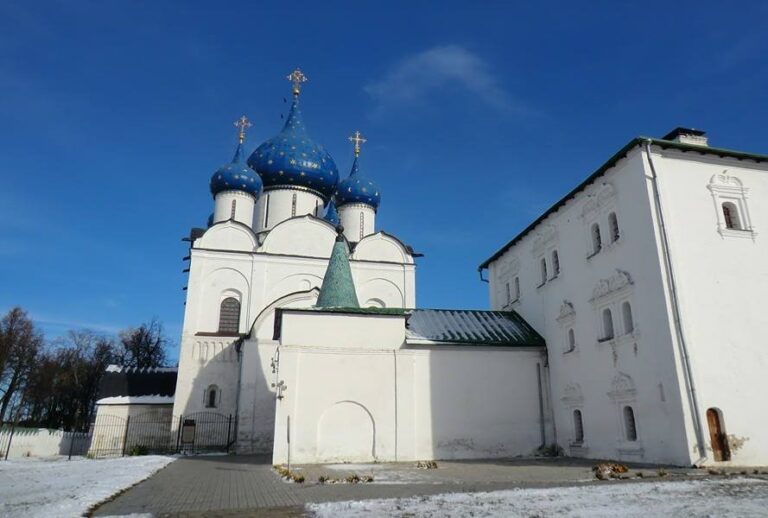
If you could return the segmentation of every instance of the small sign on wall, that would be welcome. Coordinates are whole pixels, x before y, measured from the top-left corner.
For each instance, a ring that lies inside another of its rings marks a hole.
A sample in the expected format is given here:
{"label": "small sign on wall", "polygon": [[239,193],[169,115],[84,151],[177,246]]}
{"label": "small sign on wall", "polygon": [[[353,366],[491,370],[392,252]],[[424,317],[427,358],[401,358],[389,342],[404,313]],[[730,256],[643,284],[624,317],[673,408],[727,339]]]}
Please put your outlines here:
{"label": "small sign on wall", "polygon": [[184,419],[182,427],[181,441],[182,445],[190,445],[194,443],[195,435],[196,423],[194,419]]}

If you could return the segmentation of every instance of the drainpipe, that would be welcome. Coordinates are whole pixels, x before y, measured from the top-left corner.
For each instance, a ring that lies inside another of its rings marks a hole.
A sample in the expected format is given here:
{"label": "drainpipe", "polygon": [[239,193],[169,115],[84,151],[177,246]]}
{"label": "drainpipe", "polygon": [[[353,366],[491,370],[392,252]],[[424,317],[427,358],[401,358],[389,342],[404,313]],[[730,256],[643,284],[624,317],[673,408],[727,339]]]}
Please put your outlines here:
{"label": "drainpipe", "polygon": [[651,173],[655,209],[657,214],[661,239],[662,255],[668,279],[668,289],[672,307],[674,325],[680,350],[684,375],[692,410],[692,417],[697,443],[697,449],[700,457],[694,465],[700,465],[706,458],[703,430],[700,416],[698,398],[687,344],[685,339],[675,277],[671,258],[669,241],[667,233],[660,195],[657,173],[652,159],[651,150],[652,141],[648,138],[644,143],[645,150]]}
{"label": "drainpipe", "polygon": [[237,382],[235,416],[234,437],[234,443],[237,444],[239,429],[239,416],[242,373],[243,354],[242,350],[244,343],[245,337],[241,337],[234,343],[238,365],[238,373]]}

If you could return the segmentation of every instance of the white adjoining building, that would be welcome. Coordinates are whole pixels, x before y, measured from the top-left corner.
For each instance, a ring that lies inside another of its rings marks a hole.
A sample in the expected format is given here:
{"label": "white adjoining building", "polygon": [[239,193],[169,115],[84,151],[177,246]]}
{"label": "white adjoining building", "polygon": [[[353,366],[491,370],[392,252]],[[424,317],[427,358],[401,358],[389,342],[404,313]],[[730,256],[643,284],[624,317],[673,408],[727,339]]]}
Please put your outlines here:
{"label": "white adjoining building", "polygon": [[480,267],[489,270],[492,311],[415,309],[415,252],[394,236],[375,229],[381,194],[359,164],[361,134],[353,134],[355,155],[349,176],[341,180],[331,155],[309,137],[298,107],[303,74],[292,72],[293,100],[283,131],[256,148],[244,162],[244,118],[238,121],[241,139],[232,162],[218,169],[210,180],[215,207],[207,228],[190,233],[189,275],[173,416],[188,416],[208,412],[235,416],[234,447],[241,453],[272,453],[274,462],[396,461],[529,455],[556,444],[572,455],[688,465],[719,460],[739,464],[768,464],[764,417],[746,400],[761,390],[760,374],[768,361],[756,331],[768,323],[752,302],[767,287],[766,252],[755,229],[768,215],[756,201],[768,198],[765,157],[710,148],[700,132],[680,131],[661,140],[636,139]]}
{"label": "white adjoining building", "polygon": [[487,270],[493,309],[514,310],[546,338],[557,442],[569,455],[685,465],[698,464],[765,465],[768,461],[768,417],[760,402],[766,388],[768,314],[759,302],[768,290],[768,243],[758,230],[768,225],[768,156],[709,147],[705,133],[680,127],[661,139],[634,138],[608,161],[479,267]]}

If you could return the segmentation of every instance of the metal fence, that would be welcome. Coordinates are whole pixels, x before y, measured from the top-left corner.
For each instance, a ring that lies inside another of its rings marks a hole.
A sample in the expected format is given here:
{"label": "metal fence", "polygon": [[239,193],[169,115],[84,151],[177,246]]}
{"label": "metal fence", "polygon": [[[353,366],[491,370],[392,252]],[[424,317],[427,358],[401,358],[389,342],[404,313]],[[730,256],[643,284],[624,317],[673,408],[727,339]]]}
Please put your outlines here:
{"label": "metal fence", "polygon": [[[84,455],[99,457],[151,454],[185,453],[189,454],[220,451],[226,452],[232,447],[234,440],[234,416],[210,412],[200,412],[186,415],[174,416],[169,413],[149,411],[138,415],[126,416],[99,414],[92,424],[89,433],[80,433],[56,432],[66,434],[68,438],[66,445],[62,445],[58,454],[71,456]],[[12,430],[5,430],[0,435],[0,459],[5,458],[12,449],[12,444],[16,448],[21,436]]]}

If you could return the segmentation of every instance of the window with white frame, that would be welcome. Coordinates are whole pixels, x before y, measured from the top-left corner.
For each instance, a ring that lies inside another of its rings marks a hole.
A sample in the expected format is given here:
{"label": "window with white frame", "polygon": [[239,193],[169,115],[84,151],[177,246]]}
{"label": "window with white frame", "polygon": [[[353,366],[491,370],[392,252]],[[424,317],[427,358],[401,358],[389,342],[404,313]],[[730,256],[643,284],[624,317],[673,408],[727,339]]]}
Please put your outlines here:
{"label": "window with white frame", "polygon": [[508,305],[512,302],[511,295],[510,284],[508,281],[505,285],[506,304]]}
{"label": "window with white frame", "polygon": [[513,302],[519,300],[521,296],[520,280],[519,277],[515,277],[514,282],[514,297]]}
{"label": "window with white frame", "polygon": [[553,274],[553,278],[559,276],[560,272],[560,266],[559,255],[557,250],[553,250],[551,254],[551,258]]}
{"label": "window with white frame", "polygon": [[206,408],[217,408],[219,404],[220,398],[220,392],[218,386],[214,385],[210,385],[205,392],[204,399],[204,403]]}
{"label": "window with white frame", "polygon": [[753,238],[756,234],[751,222],[748,203],[749,189],[745,187],[740,179],[726,171],[713,175],[708,186],[712,196],[716,213],[717,227],[718,232],[724,237],[746,237]]}
{"label": "window with white frame", "polygon": [[541,286],[547,282],[548,276],[547,269],[546,258],[542,257],[540,261],[540,271],[541,281],[539,285],[540,286]]}

